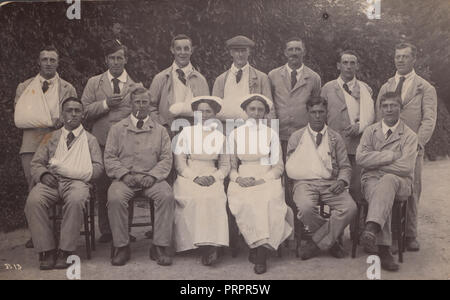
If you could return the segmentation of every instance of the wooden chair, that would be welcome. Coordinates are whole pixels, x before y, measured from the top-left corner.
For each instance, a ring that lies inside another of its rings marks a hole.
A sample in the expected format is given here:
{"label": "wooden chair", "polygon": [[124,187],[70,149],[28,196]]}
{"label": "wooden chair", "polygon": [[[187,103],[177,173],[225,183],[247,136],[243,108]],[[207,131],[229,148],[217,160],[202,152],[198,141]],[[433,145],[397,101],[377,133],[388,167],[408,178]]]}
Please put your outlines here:
{"label": "wooden chair", "polygon": [[[398,252],[399,262],[402,263],[403,261],[403,254],[405,250],[406,229],[407,215],[406,213],[408,201],[415,201],[411,196],[396,196],[394,202],[392,210],[392,223],[391,221],[392,233],[393,239],[398,241]],[[359,243],[359,237],[361,212],[363,211],[365,217],[367,216],[368,208],[368,202],[364,199],[361,201],[356,202],[357,206],[357,213],[354,219],[351,233],[352,245],[352,258],[355,258],[356,254],[357,246]]]}
{"label": "wooden chair", "polygon": [[[95,241],[95,207],[94,209],[95,201],[95,185],[90,184],[90,197],[88,201],[87,200],[83,212],[83,223],[84,229],[79,233],[85,236],[86,254],[90,261],[92,252],[96,250]],[[49,217],[53,224],[53,231],[56,242],[57,240],[57,246],[59,243],[60,231],[60,227],[62,219],[62,207],[65,203],[60,198],[51,208],[52,213]]]}

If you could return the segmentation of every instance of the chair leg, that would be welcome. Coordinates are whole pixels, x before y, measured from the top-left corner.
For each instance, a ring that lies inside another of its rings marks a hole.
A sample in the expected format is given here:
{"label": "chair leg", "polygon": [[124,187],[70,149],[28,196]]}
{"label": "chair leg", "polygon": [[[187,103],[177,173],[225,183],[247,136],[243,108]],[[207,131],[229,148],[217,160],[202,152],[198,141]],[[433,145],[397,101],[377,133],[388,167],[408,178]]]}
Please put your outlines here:
{"label": "chair leg", "polygon": [[87,259],[90,260],[91,258],[91,250],[90,235],[89,222],[88,217],[88,213],[85,208],[83,211],[84,223],[84,232],[86,248]]}
{"label": "chair leg", "polygon": [[397,239],[398,243],[398,259],[401,264],[403,262],[403,258],[404,242],[402,234],[402,204],[400,203],[394,203],[395,209],[396,212],[394,216],[395,218],[394,223],[395,228],[393,228],[395,235],[394,239]]}
{"label": "chair leg", "polygon": [[95,238],[95,199],[92,195],[89,201],[89,213],[90,231],[91,247],[92,251],[95,251],[96,249]]}
{"label": "chair leg", "polygon": [[351,232],[352,248],[352,258],[355,258],[356,256],[357,247],[358,243],[359,231],[360,215],[361,211],[361,205],[357,203],[357,212],[354,221],[353,232]]}
{"label": "chair leg", "polygon": [[150,203],[150,215],[151,221],[150,219],[152,230],[151,228],[152,232],[151,238],[153,239],[154,234],[155,230],[154,224],[155,222],[155,209],[153,200],[151,200]]}

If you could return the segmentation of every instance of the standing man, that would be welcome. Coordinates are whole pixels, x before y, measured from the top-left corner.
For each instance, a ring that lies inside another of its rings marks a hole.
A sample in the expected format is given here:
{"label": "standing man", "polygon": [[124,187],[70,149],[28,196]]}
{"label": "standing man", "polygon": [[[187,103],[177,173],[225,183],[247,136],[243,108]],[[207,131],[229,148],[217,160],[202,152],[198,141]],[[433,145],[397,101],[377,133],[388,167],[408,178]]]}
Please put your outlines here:
{"label": "standing man", "polygon": [[[221,120],[232,119],[247,119],[247,116],[240,106],[244,98],[250,94],[262,94],[272,101],[272,96],[269,81],[267,75],[251,66],[248,61],[251,50],[255,44],[252,40],[244,36],[236,36],[226,41],[226,46],[230,54],[233,59],[233,63],[230,69],[218,76],[215,81],[212,94],[223,99],[223,106],[221,112],[217,115]],[[268,115],[268,119],[272,119],[276,116],[273,111]]]}
{"label": "standing man", "polygon": [[104,157],[106,173],[114,180],[108,191],[108,211],[113,237],[114,253],[111,263],[115,266],[123,266],[130,258],[130,253],[128,223],[128,202],[138,193],[154,200],[155,215],[152,245],[150,249],[150,258],[157,261],[159,265],[169,265],[173,262],[168,250],[172,240],[172,230],[174,219],[175,202],[172,190],[166,180],[172,167],[172,160],[171,141],[166,129],[155,121],[149,116],[150,108],[150,100],[147,89],[141,87],[131,92],[132,114],[127,118],[114,125],[109,132]]}
{"label": "standing man", "polygon": [[380,96],[380,112],[383,120],[368,127],[361,138],[361,142],[357,149],[356,158],[358,164],[363,168],[361,180],[365,198],[369,204],[365,228],[361,236],[361,244],[368,248],[373,248],[377,245],[382,268],[389,271],[397,271],[399,267],[391,253],[390,248],[392,242],[391,229],[392,206],[396,195],[403,196],[409,196],[412,192],[414,169],[417,153],[417,136],[400,118],[402,103],[400,95],[394,92],[388,92]]}
{"label": "standing man", "polygon": [[376,107],[377,111],[377,119],[381,120],[382,116],[381,111],[381,97],[387,92],[393,91],[397,93],[401,96],[403,109],[400,114],[401,120],[418,135],[418,153],[415,166],[414,177],[414,192],[413,190],[414,201],[408,201],[407,216],[408,222],[406,232],[406,249],[409,251],[420,251],[420,245],[417,239],[417,223],[418,207],[421,191],[421,176],[423,163],[424,147],[431,137],[435,127],[437,115],[437,96],[435,88],[427,81],[415,73],[414,68],[417,50],[414,45],[407,43],[400,43],[395,46],[395,55],[394,60],[397,71],[394,77],[390,78],[381,88],[379,93]]}
{"label": "standing man", "polygon": [[[95,137],[85,131],[81,123],[83,115],[83,105],[77,98],[69,97],[62,104],[62,114],[64,127],[47,135],[45,142],[41,143],[31,163],[31,172],[36,184],[31,191],[26,202],[25,213],[32,235],[35,248],[40,254],[40,270],[63,269],[68,267],[67,258],[76,250],[83,218],[83,211],[86,207],[86,203],[89,199],[89,182],[99,177],[103,171],[103,161],[99,146]],[[56,251],[56,243],[47,209],[61,199],[64,203],[62,210],[62,220],[58,253]]]}
{"label": "standing man", "polygon": [[[176,36],[172,40],[170,50],[174,57],[174,61],[172,65],[155,76],[150,87],[150,98],[152,109],[151,115],[153,120],[166,127],[171,132],[172,121],[179,116],[187,119],[193,123],[193,115],[190,104],[193,97],[210,95],[208,84],[204,76],[193,67],[190,60],[193,53],[192,39],[186,35],[181,34]],[[176,133],[171,133],[172,137]]]}
{"label": "standing man", "polygon": [[[83,93],[81,100],[85,108],[86,119],[93,122],[92,134],[96,137],[103,153],[105,146],[108,133],[111,126],[116,123],[129,116],[131,112],[131,106],[129,93],[130,87],[134,85],[134,81],[129,77],[125,69],[127,61],[127,48],[117,40],[110,40],[105,43],[104,48],[105,60],[108,70],[104,73],[93,77],[89,79]],[[110,242],[112,238],[106,207],[108,189],[111,182],[105,172],[98,180],[96,188],[98,204],[98,220],[101,236],[98,241],[102,243]]]}
{"label": "standing man", "polygon": [[327,123],[329,127],[337,131],[344,140],[350,162],[352,166],[352,176],[350,184],[350,193],[355,201],[360,201],[362,198],[360,181],[361,169],[356,164],[355,158],[356,150],[360,140],[362,132],[375,121],[374,101],[372,99],[372,89],[364,82],[357,80],[356,73],[359,68],[358,55],[349,49],[341,53],[337,64],[337,68],[340,72],[339,77],[325,84],[321,91],[321,96],[328,101],[328,110]]}

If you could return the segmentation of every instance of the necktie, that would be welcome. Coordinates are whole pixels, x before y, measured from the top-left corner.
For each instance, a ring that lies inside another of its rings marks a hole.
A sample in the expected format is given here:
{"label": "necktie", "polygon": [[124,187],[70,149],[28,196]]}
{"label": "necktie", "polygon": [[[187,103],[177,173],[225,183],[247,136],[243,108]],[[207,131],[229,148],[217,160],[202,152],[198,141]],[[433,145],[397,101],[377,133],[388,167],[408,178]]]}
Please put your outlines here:
{"label": "necktie", "polygon": [[42,85],[42,90],[44,94],[48,89],[49,87],[49,82],[45,80]]}
{"label": "necktie", "polygon": [[116,94],[120,94],[119,81],[119,79],[118,78],[114,78],[112,79],[113,85],[113,91],[114,89],[113,93]]}
{"label": "necktie", "polygon": [[75,138],[75,137],[72,131],[67,135],[67,142],[66,140],[67,146],[67,148],[70,149],[72,143]]}
{"label": "necktie", "polygon": [[345,82],[343,85],[344,90],[350,95],[352,95],[352,93],[349,88],[347,84]]}
{"label": "necktie", "polygon": [[239,69],[237,73],[236,74],[236,83],[239,83],[242,77],[242,73],[243,73],[242,69]]}
{"label": "necktie", "polygon": [[185,85],[186,85],[186,81],[185,74],[183,71],[184,70],[178,69],[176,71],[178,74],[178,79]]}
{"label": "necktie", "polygon": [[292,90],[295,86],[297,82],[297,71],[295,70],[294,69],[291,73],[291,88]]}
{"label": "necktie", "polygon": [[138,129],[141,129],[143,127],[144,121],[141,119],[139,119],[136,126],[137,126]]}
{"label": "necktie", "polygon": [[386,134],[386,140],[389,138],[392,133],[392,131],[393,130],[389,129]]}
{"label": "necktie", "polygon": [[395,93],[401,96],[403,85],[406,78],[403,76],[401,76],[399,80],[399,82],[396,88]]}
{"label": "necktie", "polygon": [[317,132],[316,141],[316,145],[319,146],[321,144],[323,135],[321,135],[323,134],[319,132],[318,134]]}

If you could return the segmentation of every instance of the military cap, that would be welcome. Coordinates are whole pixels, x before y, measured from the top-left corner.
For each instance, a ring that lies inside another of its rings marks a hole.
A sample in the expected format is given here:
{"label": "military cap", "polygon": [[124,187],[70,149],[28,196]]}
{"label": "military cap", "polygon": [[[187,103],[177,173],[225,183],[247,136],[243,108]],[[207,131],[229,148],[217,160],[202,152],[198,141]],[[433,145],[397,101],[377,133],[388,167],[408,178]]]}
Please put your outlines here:
{"label": "military cap", "polygon": [[103,47],[104,55],[107,56],[119,50],[124,49],[126,53],[126,47],[117,39],[112,39],[110,40],[106,40],[108,41],[104,42]]}
{"label": "military cap", "polygon": [[226,45],[228,49],[237,48],[249,47],[251,48],[255,46],[255,43],[250,39],[244,36],[240,35],[238,35],[226,41]]}

